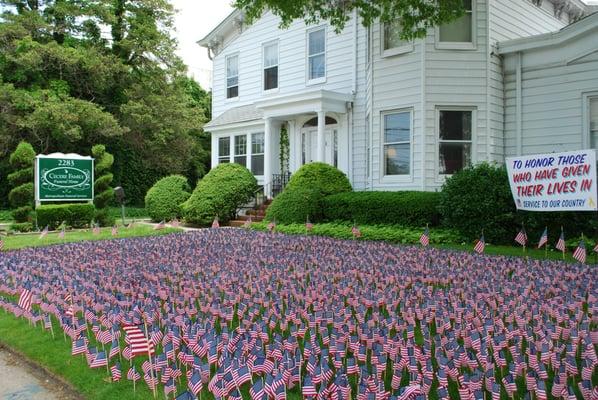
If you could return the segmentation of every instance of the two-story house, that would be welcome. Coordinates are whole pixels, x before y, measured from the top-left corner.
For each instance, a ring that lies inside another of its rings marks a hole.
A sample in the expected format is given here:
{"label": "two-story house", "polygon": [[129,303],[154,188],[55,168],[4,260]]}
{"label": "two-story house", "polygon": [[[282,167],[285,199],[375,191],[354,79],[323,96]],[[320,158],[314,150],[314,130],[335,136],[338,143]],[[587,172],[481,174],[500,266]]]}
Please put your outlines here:
{"label": "two-story house", "polygon": [[[250,25],[245,23],[242,12],[236,10],[198,43],[206,48],[213,59],[213,119],[204,127],[212,136],[212,165],[227,162],[237,162],[250,168],[268,193],[272,190],[270,184],[282,173],[295,171],[306,162],[321,161],[334,165],[346,173],[356,190],[437,190],[447,176],[470,164],[483,161],[504,162],[504,156],[534,152],[569,150],[592,144],[589,131],[596,123],[598,103],[593,101],[598,89],[598,14],[590,15],[594,9],[579,0],[465,0],[466,13],[456,21],[429,30],[425,38],[409,41],[399,39],[399,25],[376,23],[368,28],[363,27],[356,13],[338,35],[328,24],[309,26],[298,20],[287,29],[279,29],[279,19],[269,12]],[[566,118],[578,118],[579,129],[572,127],[570,122],[557,123],[553,119],[564,115],[557,112],[550,122],[541,123],[537,119],[547,118],[565,96],[551,99],[549,85],[556,85],[554,91],[570,91],[566,107],[574,111]],[[536,81],[540,66],[550,69],[564,62],[565,66],[549,73],[543,83]],[[578,73],[574,91],[567,71]],[[552,54],[556,60],[543,64],[543,54]],[[538,85],[545,87],[547,95],[542,99]],[[290,156],[281,164],[281,152]],[[571,129],[558,129],[563,123]],[[565,55],[571,48],[577,53]]]}

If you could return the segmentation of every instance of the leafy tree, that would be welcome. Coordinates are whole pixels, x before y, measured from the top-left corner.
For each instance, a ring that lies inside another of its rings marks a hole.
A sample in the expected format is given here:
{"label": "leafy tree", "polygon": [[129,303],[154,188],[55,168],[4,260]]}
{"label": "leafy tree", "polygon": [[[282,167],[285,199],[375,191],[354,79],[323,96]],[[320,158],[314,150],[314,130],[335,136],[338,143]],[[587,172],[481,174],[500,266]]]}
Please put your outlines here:
{"label": "leafy tree", "polygon": [[13,169],[12,173],[8,175],[8,182],[12,189],[9,193],[9,198],[10,204],[13,208],[13,218],[18,223],[27,222],[32,211],[32,207],[34,198],[33,175],[33,167],[36,153],[31,145],[26,142],[21,142],[10,156],[9,162]]}
{"label": "leafy tree", "polygon": [[280,17],[282,27],[288,27],[294,20],[302,19],[309,24],[317,23],[322,20],[328,20],[337,32],[341,31],[350,18],[355,9],[358,13],[364,26],[370,26],[377,18],[383,22],[398,21],[402,28],[402,38],[407,40],[425,36],[428,28],[448,22],[462,15],[464,9],[463,5],[464,0],[441,0],[437,1],[423,0],[376,0],[366,1],[348,0],[332,1],[310,0],[236,0],[234,4],[238,8],[244,10],[250,21],[260,17],[267,10]]}

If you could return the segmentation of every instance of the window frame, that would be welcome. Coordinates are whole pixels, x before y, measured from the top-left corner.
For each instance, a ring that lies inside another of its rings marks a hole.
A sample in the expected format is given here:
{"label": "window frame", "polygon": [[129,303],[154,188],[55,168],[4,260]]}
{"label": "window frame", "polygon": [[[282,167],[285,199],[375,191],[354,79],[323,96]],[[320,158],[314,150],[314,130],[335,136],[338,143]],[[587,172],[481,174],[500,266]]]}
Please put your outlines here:
{"label": "window frame", "polygon": [[[238,52],[227,55],[225,58],[225,100],[229,101],[233,101],[239,99],[240,95],[240,56]],[[229,86],[227,81],[231,78],[228,75],[228,65],[229,59],[237,57],[237,73],[236,77],[237,79],[237,84],[234,86]],[[232,97],[228,96],[228,89],[237,86],[237,92],[236,96]]]}
{"label": "window frame", "polygon": [[[279,91],[280,83],[280,49],[279,40],[277,39],[262,44],[262,72],[261,76],[262,82],[261,88],[263,93],[274,93]],[[268,89],[265,88],[266,81],[265,74],[266,68],[270,69],[275,65],[267,67],[265,65],[265,51],[266,47],[271,46],[276,44],[276,51],[277,57],[275,66],[277,70],[277,76],[276,87]]]}
{"label": "window frame", "polygon": [[[326,82],[328,70],[327,55],[328,38],[327,37],[327,27],[325,24],[320,26],[314,27],[306,30],[306,60],[305,58],[306,65],[305,69],[306,73],[306,85],[320,84]],[[310,34],[314,33],[320,31],[324,31],[324,52],[310,55],[309,42]],[[324,76],[315,78],[310,78],[310,57],[322,55],[324,56]]]}
{"label": "window frame", "polygon": [[[471,152],[470,157],[471,165],[474,165],[477,161],[476,153],[475,149],[476,145],[477,129],[477,106],[452,106],[436,106],[435,113],[435,167],[436,175],[440,181],[441,181],[448,177],[452,176],[452,174],[444,174],[440,172],[439,159],[440,161],[440,144],[445,142],[448,143],[470,143]],[[458,111],[471,112],[471,140],[440,140],[440,113],[443,111]]]}
{"label": "window frame", "polygon": [[[589,92],[582,93],[583,98],[582,123],[582,133],[583,131],[582,144],[583,148],[591,148],[591,132],[592,134],[591,125],[591,110],[590,106],[592,100],[598,101],[598,91],[593,91]],[[595,148],[598,149],[598,146]]]}
{"label": "window frame", "polygon": [[[262,163],[262,172],[265,165],[265,132],[261,131],[255,131],[248,134],[250,142],[248,149],[249,155],[248,159],[249,169],[251,173],[255,176],[261,177],[265,174],[255,174],[253,171],[253,156],[263,156]],[[253,151],[253,139],[254,135],[262,135],[262,153],[257,153]]]}
{"label": "window frame", "polygon": [[390,57],[411,52],[414,50],[414,44],[413,40],[409,41],[404,44],[400,46],[387,49],[385,49],[386,29],[387,22],[380,22],[380,41],[381,57],[383,58]]}
{"label": "window frame", "polygon": [[[222,161],[224,159],[228,160],[225,163],[231,163],[231,138],[230,134],[225,136],[221,136],[217,138],[218,142],[217,149],[217,155],[218,165],[223,163]],[[224,139],[228,139],[228,155],[224,156],[220,154],[220,141]]]}
{"label": "window frame", "polygon": [[[380,117],[379,158],[379,174],[381,183],[408,182],[413,181],[414,159],[414,107],[409,107],[403,108],[385,110],[380,112]],[[390,175],[386,174],[386,163],[384,150],[386,145],[399,144],[403,144],[405,143],[409,143],[409,174],[402,174]],[[385,142],[385,134],[386,124],[385,117],[389,115],[398,114],[402,114],[405,113],[409,113],[410,129],[409,142],[404,141],[396,142]]]}
{"label": "window frame", "polygon": [[[231,143],[233,144],[232,159],[232,163],[237,163],[236,158],[239,157],[244,157],[245,159],[245,163],[243,164],[237,164],[247,167],[248,159],[248,148],[247,133],[242,133],[240,134],[234,134],[232,137]],[[243,137],[245,138],[244,151],[244,153],[237,154],[237,138],[240,138]]]}
{"label": "window frame", "polygon": [[466,50],[477,50],[477,0],[471,0],[472,7],[470,11],[465,11],[471,13],[472,18],[471,23],[471,42],[458,42],[440,41],[440,26],[437,25],[435,28],[435,45],[436,49]]}

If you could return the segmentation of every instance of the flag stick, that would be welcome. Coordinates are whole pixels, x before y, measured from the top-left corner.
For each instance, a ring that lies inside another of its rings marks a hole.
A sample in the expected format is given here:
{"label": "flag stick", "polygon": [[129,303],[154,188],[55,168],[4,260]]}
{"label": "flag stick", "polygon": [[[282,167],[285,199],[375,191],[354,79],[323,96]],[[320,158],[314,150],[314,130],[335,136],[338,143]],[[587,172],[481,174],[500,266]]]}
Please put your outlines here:
{"label": "flag stick", "polygon": [[152,382],[152,385],[153,397],[156,398],[156,387],[154,379],[154,370],[152,362],[150,350],[149,345],[148,335],[147,324],[145,317],[144,320],[145,337],[148,342],[147,344],[148,348],[147,354],[148,352],[148,358],[150,365],[150,370]]}
{"label": "flag stick", "polygon": [[[566,247],[564,243],[562,253],[562,259],[565,260],[565,251]],[[563,238],[564,241],[563,227],[562,225],[561,228],[561,234]]]}

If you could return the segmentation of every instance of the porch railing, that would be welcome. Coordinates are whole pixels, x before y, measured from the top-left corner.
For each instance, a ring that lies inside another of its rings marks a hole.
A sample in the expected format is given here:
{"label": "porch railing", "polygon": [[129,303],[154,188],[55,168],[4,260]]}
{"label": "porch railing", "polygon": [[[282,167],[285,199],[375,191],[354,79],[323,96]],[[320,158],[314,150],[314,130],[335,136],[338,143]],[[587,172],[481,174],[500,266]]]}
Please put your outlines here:
{"label": "porch railing", "polygon": [[291,175],[290,173],[285,173],[281,174],[273,174],[272,177],[272,197],[274,197],[282,192],[288,183],[290,179]]}

